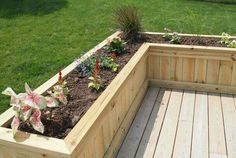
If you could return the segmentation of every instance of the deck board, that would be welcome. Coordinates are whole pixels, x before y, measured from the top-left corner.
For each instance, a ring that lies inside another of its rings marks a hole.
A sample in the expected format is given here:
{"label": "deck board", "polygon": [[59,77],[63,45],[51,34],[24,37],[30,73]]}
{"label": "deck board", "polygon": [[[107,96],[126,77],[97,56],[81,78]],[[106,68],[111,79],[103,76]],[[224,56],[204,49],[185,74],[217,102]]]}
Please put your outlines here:
{"label": "deck board", "polygon": [[147,123],[149,119],[149,117],[151,113],[156,100],[156,98],[159,92],[159,88],[149,88],[142,104],[135,118],[127,135],[124,142],[123,143],[119,153],[118,152],[117,158],[132,158],[134,157],[144,131]]}
{"label": "deck board", "polygon": [[122,145],[118,153],[117,158],[236,158],[236,126],[235,122],[236,118],[236,97],[232,95],[182,90],[161,88],[156,88],[150,87],[140,108]]}
{"label": "deck board", "polygon": [[198,92],[197,94],[196,92],[195,107],[194,117],[193,128],[192,146],[191,153],[191,158],[208,158],[208,108],[207,93],[203,92]]}
{"label": "deck board", "polygon": [[182,103],[179,120],[177,133],[176,138],[173,155],[173,158],[189,158],[190,156],[191,148],[192,134],[193,122],[193,118],[195,98],[195,92],[191,91],[185,91],[183,97]]}
{"label": "deck board", "polygon": [[156,157],[171,158],[172,153],[175,140],[176,130],[177,129],[179,113],[181,105],[182,100],[183,92],[182,90],[172,90],[168,107],[162,129],[161,131],[159,141],[158,139],[156,150],[154,156],[156,158]]}
{"label": "deck board", "polygon": [[215,158],[222,157],[226,158],[226,152],[225,139],[224,126],[222,114],[221,101],[220,94],[216,94],[210,93],[209,95],[208,93],[209,111],[209,148],[210,158]]}
{"label": "deck board", "polygon": [[157,100],[156,102],[149,121],[144,134],[141,141],[135,157],[136,158],[148,158],[153,157],[155,150],[158,138],[161,130],[165,115],[171,92],[172,91],[168,90],[162,88],[157,98]]}

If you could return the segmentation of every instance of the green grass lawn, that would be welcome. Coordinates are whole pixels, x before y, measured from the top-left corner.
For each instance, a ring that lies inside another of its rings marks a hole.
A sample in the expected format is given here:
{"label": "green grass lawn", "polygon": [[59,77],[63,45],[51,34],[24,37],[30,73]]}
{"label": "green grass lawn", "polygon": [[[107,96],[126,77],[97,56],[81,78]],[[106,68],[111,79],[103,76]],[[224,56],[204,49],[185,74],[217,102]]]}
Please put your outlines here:
{"label": "green grass lawn", "polygon": [[[115,31],[111,16],[114,8],[122,4],[135,4],[139,10],[143,18],[143,24],[146,31],[162,31],[164,27],[180,32],[187,33],[220,34],[227,31],[229,34],[236,35],[236,4],[227,4],[187,0],[128,0],[124,1],[110,0],[83,0],[38,0],[34,1],[30,0],[0,0],[0,57],[1,61],[0,68],[0,91],[4,90],[8,85],[18,92],[23,92],[24,81],[30,84],[34,89],[47,80],[57,72],[59,68],[65,67],[75,59],[82,53],[87,51],[106,37]],[[9,108],[9,98],[0,94],[0,113]]]}

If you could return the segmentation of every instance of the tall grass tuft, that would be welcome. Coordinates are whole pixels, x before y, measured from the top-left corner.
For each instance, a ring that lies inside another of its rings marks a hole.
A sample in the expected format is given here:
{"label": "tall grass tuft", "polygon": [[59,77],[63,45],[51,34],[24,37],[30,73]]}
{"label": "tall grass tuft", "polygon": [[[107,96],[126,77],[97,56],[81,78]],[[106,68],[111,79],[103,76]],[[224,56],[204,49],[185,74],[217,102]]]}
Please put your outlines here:
{"label": "tall grass tuft", "polygon": [[139,35],[140,31],[142,31],[141,19],[138,13],[137,7],[129,5],[125,5],[118,8],[114,11],[114,20],[117,26],[123,33],[125,39],[129,41],[133,41],[138,39],[140,37]]}

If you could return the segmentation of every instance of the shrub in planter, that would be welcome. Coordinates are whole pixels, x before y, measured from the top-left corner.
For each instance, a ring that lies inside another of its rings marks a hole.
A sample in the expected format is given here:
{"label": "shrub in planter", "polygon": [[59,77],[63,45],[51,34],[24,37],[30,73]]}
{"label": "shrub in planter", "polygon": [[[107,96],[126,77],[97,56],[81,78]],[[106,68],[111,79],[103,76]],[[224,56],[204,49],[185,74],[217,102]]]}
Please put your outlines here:
{"label": "shrub in planter", "polygon": [[137,8],[133,6],[129,5],[125,6],[122,6],[116,9],[114,13],[114,16],[115,22],[118,27],[123,33],[125,39],[128,40],[132,41],[138,39],[139,37],[139,33],[142,29],[141,20],[140,16],[138,14]]}

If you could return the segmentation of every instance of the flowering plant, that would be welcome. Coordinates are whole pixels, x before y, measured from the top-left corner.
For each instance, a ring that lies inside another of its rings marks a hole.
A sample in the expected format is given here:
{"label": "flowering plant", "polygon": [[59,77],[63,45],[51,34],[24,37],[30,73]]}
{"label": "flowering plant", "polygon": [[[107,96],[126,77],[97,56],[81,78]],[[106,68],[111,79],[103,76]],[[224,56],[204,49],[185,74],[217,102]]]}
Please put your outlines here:
{"label": "flowering plant", "polygon": [[88,78],[90,81],[88,85],[88,88],[95,89],[97,92],[101,87],[101,77],[99,75],[99,60],[100,59],[96,58],[96,65],[94,70],[93,75]]}
{"label": "flowering plant", "polygon": [[44,133],[44,127],[41,121],[41,111],[39,110],[46,108],[47,106],[47,102],[45,98],[43,96],[36,93],[31,90],[27,83],[25,83],[25,89],[26,93],[23,93],[17,94],[9,87],[1,93],[5,95],[11,96],[11,98],[10,105],[13,106],[13,110],[15,111],[15,115],[11,124],[11,126],[13,130],[13,135],[15,136],[16,133],[19,126],[21,122],[26,122],[30,123],[35,130],[41,133]]}
{"label": "flowering plant", "polygon": [[30,124],[37,131],[41,133],[44,133],[44,126],[42,122],[41,121],[41,112],[40,110],[44,109],[47,107],[56,107],[59,105],[57,99],[61,102],[66,104],[67,102],[66,94],[68,93],[68,87],[67,89],[66,84],[63,80],[61,70],[59,73],[58,85],[54,86],[52,91],[50,91],[51,97],[49,96],[45,97],[31,90],[31,89],[27,83],[25,83],[25,93],[16,94],[10,87],[3,91],[2,94],[7,95],[11,97],[10,104],[15,112],[15,115],[11,124],[11,127],[13,130],[14,137],[19,127],[21,122],[26,122]]}
{"label": "flowering plant", "polygon": [[68,101],[67,102],[68,87],[66,86],[66,82],[64,81],[62,77],[62,73],[60,69],[59,72],[58,84],[53,87],[51,91],[48,91],[48,93],[52,96],[50,97],[46,97],[46,98],[48,102],[50,107],[55,107],[59,105],[57,102],[57,100],[65,105],[66,105]]}

